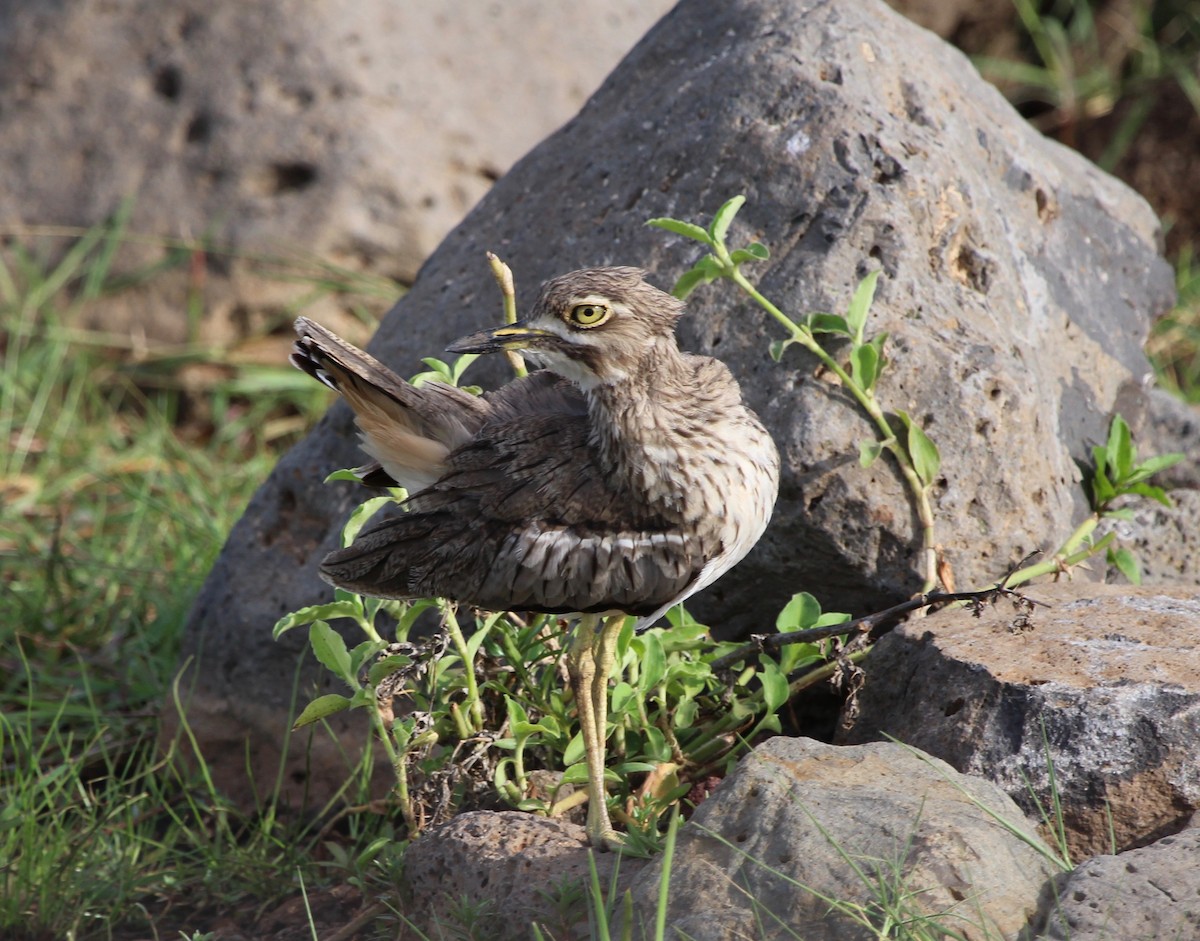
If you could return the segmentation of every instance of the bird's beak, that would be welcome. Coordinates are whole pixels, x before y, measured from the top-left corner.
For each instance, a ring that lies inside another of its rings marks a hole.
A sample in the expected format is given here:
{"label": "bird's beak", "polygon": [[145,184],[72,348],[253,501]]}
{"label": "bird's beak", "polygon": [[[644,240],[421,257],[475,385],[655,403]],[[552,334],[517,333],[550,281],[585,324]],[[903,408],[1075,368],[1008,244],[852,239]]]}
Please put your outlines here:
{"label": "bird's beak", "polygon": [[559,339],[553,332],[528,326],[524,323],[519,322],[479,332],[455,341],[446,348],[448,352],[484,354],[508,350],[513,351],[529,349],[539,345],[548,338]]}

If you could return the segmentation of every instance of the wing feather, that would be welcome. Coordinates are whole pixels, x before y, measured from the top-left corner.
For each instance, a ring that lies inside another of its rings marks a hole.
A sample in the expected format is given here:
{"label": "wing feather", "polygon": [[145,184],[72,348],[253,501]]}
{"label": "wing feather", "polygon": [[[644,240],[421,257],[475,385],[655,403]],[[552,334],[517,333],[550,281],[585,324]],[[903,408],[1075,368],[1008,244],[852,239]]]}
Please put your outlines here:
{"label": "wing feather", "polygon": [[674,524],[644,509],[605,479],[592,443],[583,399],[570,385],[555,377],[538,380],[534,374],[530,407],[513,404],[513,385],[506,387],[507,402],[481,427],[479,435],[447,455],[442,479],[408,500],[408,512],[366,528],[351,547],[331,554],[322,565],[322,575],[335,585],[395,597],[441,595],[489,609],[513,609],[559,613],[622,610],[636,615],[658,610],[684,594],[720,548],[679,532]]}

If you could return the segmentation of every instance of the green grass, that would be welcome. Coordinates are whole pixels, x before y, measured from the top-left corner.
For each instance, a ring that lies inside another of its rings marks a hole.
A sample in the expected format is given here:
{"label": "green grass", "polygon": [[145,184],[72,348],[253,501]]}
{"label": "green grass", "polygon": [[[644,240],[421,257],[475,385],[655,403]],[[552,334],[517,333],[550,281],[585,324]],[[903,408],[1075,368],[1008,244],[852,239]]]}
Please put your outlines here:
{"label": "green grass", "polygon": [[[76,235],[61,258],[53,253],[62,240],[37,239],[0,248],[0,499],[0,830],[0,936],[13,939],[120,937],[128,929],[174,938],[176,930],[205,927],[215,913],[261,909],[295,892],[301,874],[306,886],[382,877],[359,854],[389,829],[382,819],[350,816],[330,834],[319,834],[314,823],[280,822],[268,794],[257,814],[242,816],[213,787],[187,739],[159,746],[159,712],[169,704],[185,614],[235,519],[280,455],[328,406],[326,392],[283,364],[273,368],[236,366],[224,352],[192,345],[165,357],[135,352],[115,338],[80,329],[81,314],[126,286],[193,258],[197,249],[163,244],[163,261],[140,273],[114,275],[113,260],[127,233],[120,213],[111,225]],[[183,363],[209,364],[217,380],[187,395],[168,380]],[[336,289],[328,266],[292,267],[288,276],[308,278],[309,296]],[[336,290],[361,287],[349,277]]]}

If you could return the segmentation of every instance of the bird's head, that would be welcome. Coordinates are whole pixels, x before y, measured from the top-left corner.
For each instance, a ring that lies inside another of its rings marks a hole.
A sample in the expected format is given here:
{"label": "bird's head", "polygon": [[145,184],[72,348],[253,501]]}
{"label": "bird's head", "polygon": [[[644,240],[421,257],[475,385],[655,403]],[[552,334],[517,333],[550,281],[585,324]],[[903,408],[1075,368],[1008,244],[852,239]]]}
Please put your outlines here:
{"label": "bird's head", "polygon": [[644,271],[630,267],[603,267],[578,270],[545,282],[530,316],[523,321],[474,334],[449,345],[449,351],[459,353],[489,353],[504,350],[520,351],[534,362],[587,388],[621,381],[643,367],[647,357],[666,344],[674,348],[674,327],[683,310],[683,303],[643,280]]}

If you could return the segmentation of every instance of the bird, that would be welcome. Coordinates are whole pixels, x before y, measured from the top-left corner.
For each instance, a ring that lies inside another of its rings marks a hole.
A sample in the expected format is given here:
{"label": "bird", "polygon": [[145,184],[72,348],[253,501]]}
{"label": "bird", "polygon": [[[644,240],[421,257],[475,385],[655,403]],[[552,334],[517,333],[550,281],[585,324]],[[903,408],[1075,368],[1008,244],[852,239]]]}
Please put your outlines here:
{"label": "bird", "polygon": [[486,610],[542,612],[575,620],[565,659],[583,735],[588,776],[587,840],[596,849],[619,849],[623,841],[610,821],[604,783],[608,690],[618,636],[628,615],[640,630],[735,566],[759,540],[770,520],[778,491],[780,458],[770,434],[744,400],[737,380],[720,360],[680,350],[674,333],[685,304],[649,283],[643,269],[594,266],[545,281],[527,319],[464,336],[447,348],[454,353],[518,352],[539,369],[480,396],[436,381],[413,387],[375,359],[307,318],[298,319],[291,363],[339,392],[353,411],[364,451],[374,460],[358,471],[366,484],[404,486],[406,511],[365,528],[349,546],[330,553],[319,566],[322,579],[343,589],[383,598],[441,597]]}

